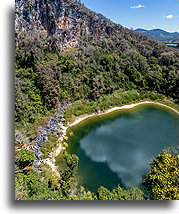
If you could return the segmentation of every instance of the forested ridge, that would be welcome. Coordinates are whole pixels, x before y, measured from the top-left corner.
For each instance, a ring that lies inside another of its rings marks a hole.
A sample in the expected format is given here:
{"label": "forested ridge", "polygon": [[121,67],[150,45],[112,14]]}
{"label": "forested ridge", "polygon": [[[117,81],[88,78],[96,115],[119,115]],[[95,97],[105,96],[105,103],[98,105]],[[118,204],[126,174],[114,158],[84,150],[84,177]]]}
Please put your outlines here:
{"label": "forested ridge", "polygon": [[[60,177],[46,165],[42,165],[40,172],[34,168],[35,154],[33,150],[34,143],[39,133],[39,129],[47,123],[49,117],[55,113],[59,108],[73,103],[71,107],[64,112],[65,122],[70,120],[73,115],[77,116],[84,113],[90,113],[97,110],[99,105],[102,110],[118,104],[122,105],[136,100],[147,99],[157,100],[178,104],[178,91],[179,51],[167,47],[161,43],[151,39],[146,36],[123,27],[112,22],[101,15],[89,10],[79,2],[70,0],[25,0],[16,0],[15,21],[15,98],[16,151],[15,168],[16,190],[16,199],[35,200],[86,200],[95,199],[112,200],[117,199],[121,200],[154,199],[178,199],[177,154],[163,153],[163,159],[157,158],[165,164],[165,158],[170,158],[175,164],[173,180],[171,184],[171,194],[165,191],[166,197],[159,191],[158,195],[153,194],[146,196],[137,187],[129,190],[123,190],[120,186],[111,191],[101,187],[96,194],[86,190],[82,187],[78,189],[75,175],[78,164],[78,157],[65,152],[59,157],[65,167],[60,172]],[[43,150],[52,149],[50,145],[56,145],[56,134],[49,136],[50,141]],[[144,183],[152,193],[150,177]],[[94,108],[89,109],[92,103]]]}
{"label": "forested ridge", "polygon": [[164,42],[172,43],[175,42],[177,43],[178,41],[179,33],[177,32],[170,33],[170,32],[165,31],[161,29],[157,29],[147,30],[139,28],[134,30],[137,32],[139,32],[144,34],[154,39]]}

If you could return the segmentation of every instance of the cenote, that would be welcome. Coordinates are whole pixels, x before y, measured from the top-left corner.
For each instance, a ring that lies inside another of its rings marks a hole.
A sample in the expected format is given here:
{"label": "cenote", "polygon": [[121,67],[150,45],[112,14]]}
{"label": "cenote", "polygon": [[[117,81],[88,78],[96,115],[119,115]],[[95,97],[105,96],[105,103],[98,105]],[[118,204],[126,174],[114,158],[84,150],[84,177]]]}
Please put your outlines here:
{"label": "cenote", "polygon": [[156,154],[161,153],[164,148],[168,146],[172,146],[177,147],[178,141],[178,116],[176,113],[158,105],[152,104],[144,104],[131,109],[119,110],[103,115],[99,115],[89,118],[74,126],[68,129],[68,152],[76,154],[79,158],[78,175],[79,184],[91,191],[96,192],[99,187],[103,186],[111,190],[119,184],[122,187],[126,189],[135,186],[141,187],[142,176],[146,174],[150,169],[148,165]]}

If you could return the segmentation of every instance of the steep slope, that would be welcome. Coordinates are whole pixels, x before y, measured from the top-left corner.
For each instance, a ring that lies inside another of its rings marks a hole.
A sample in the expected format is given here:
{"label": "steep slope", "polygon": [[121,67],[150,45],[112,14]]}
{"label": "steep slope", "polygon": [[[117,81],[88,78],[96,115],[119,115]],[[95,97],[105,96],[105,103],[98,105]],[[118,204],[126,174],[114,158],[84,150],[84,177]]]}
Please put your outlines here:
{"label": "steep slope", "polygon": [[69,0],[51,0],[53,1],[45,0],[40,1],[38,0],[16,0],[15,23],[15,27],[16,35],[18,36],[23,33],[29,36],[30,38],[35,36],[36,34],[41,33],[41,36],[51,36],[55,37],[58,41],[58,47],[61,51],[67,48],[77,47],[79,45],[80,39],[84,37],[91,36],[96,38],[103,37],[109,38],[116,28],[120,29],[119,25],[112,23],[107,19],[101,15],[96,13],[89,10],[83,5],[75,1]]}
{"label": "steep slope", "polygon": [[[117,41],[124,44],[125,48],[130,47],[134,48],[134,44],[139,43],[145,40],[146,46],[153,46],[158,44],[153,41],[151,41],[146,37],[136,33],[133,31],[116,24],[112,22],[100,14],[91,11],[84,6],[77,2],[72,0],[41,0],[43,1],[35,0],[16,0],[15,19],[16,44],[21,43],[23,39],[32,39],[36,38],[36,42],[40,39],[48,41],[46,45],[50,46],[54,42],[56,47],[60,50],[64,50],[67,48],[79,47],[82,43],[83,46],[84,41],[90,42],[92,40],[96,40],[100,38],[112,39],[113,41]],[[49,39],[53,37],[53,41]],[[120,40],[126,40],[124,42]]]}
{"label": "steep slope", "polygon": [[137,32],[142,33],[154,39],[164,42],[178,42],[179,40],[179,33],[177,32],[172,33],[159,29],[148,30],[137,28],[139,29],[134,30]]}
{"label": "steep slope", "polygon": [[[15,112],[16,138],[15,177],[16,200],[87,200],[98,199],[93,193],[77,187],[78,180],[75,176],[78,165],[78,158],[66,152],[62,153],[60,159],[62,167],[59,171],[60,177],[49,169],[48,161],[43,164],[39,158],[52,158],[52,151],[63,135],[64,126],[72,117],[99,111],[107,109],[113,106],[126,104],[143,99],[161,100],[167,102],[177,102],[179,92],[178,87],[179,55],[178,51],[167,47],[161,43],[151,39],[146,36],[123,27],[110,21],[100,14],[91,11],[77,1],[67,0],[16,0],[15,23]],[[135,188],[127,192],[118,187],[119,195],[125,193],[128,200],[143,199],[143,193]],[[106,189],[102,188],[98,191],[106,194]]]}
{"label": "steep slope", "polygon": [[79,99],[98,100],[101,96],[110,94],[117,90],[125,90],[132,89],[156,91],[163,94],[168,95],[176,99],[178,96],[178,88],[179,52],[169,48],[162,44],[141,34],[123,27],[110,21],[102,15],[89,10],[83,5],[75,1],[69,0],[16,0],[15,24],[16,52],[16,121],[28,120],[32,124],[36,119],[38,115],[44,114],[45,111],[53,108],[64,102],[72,102]]}

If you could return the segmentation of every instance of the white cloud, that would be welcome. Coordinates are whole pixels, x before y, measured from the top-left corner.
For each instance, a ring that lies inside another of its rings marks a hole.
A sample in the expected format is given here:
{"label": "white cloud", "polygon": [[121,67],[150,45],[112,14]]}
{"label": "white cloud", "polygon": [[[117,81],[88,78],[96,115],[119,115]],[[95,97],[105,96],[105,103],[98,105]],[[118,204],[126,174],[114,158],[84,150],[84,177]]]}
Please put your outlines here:
{"label": "white cloud", "polygon": [[[140,136],[135,135],[135,130],[136,125],[140,119],[135,118],[132,122],[131,120],[129,129],[133,130],[134,132],[131,132],[131,135],[133,135],[133,140],[131,145],[126,133],[126,129],[127,125],[125,122],[125,118],[122,117],[110,123],[110,129],[109,124],[105,124],[98,127],[95,131],[95,133],[91,132],[87,135],[80,141],[80,145],[82,149],[85,153],[88,158],[95,162],[102,163],[106,163],[111,171],[116,173],[118,177],[122,182],[125,186],[130,188],[136,186],[140,184],[142,175],[145,173],[147,164],[150,160],[149,155],[144,152],[143,148],[137,146]],[[110,135],[114,132],[119,134],[115,138],[111,139]],[[126,144],[132,147],[130,151],[124,145]],[[134,145],[136,145],[136,149],[134,151]],[[103,137],[108,140],[104,141]],[[127,151],[129,155],[126,157]]]}
{"label": "white cloud", "polygon": [[153,24],[152,28],[156,28],[155,24],[154,26]]}
{"label": "white cloud", "polygon": [[139,5],[129,7],[132,9],[137,9],[147,7],[144,5],[139,4]]}
{"label": "white cloud", "polygon": [[168,15],[164,16],[164,18],[170,19],[174,17],[174,15]]}

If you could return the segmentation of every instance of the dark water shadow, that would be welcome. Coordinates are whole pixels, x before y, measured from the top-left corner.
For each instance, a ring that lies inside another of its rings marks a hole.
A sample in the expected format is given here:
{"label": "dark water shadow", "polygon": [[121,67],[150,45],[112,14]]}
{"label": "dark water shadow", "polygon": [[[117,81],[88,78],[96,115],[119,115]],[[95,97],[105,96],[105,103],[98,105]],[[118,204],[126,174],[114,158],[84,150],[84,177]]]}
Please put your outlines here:
{"label": "dark water shadow", "polygon": [[156,211],[161,209],[161,207],[167,209],[172,208],[174,201],[47,201],[18,201],[14,200],[15,191],[14,188],[14,156],[15,156],[14,149],[14,143],[15,139],[14,134],[15,134],[14,129],[14,109],[15,111],[14,104],[15,99],[14,82],[14,24],[14,8],[9,8],[7,12],[8,24],[8,61],[9,66],[8,77],[8,89],[7,93],[8,99],[7,98],[8,106],[7,104],[8,120],[8,125],[7,129],[8,139],[8,155],[6,156],[6,160],[8,164],[8,171],[7,184],[6,188],[8,192],[8,206],[12,209],[23,209],[28,208],[28,210],[33,209],[37,212],[38,211],[47,210],[51,211],[56,208],[65,209],[74,210],[78,209],[79,210],[88,208],[89,209],[101,210],[101,209],[110,209],[108,210],[122,208],[133,209],[133,208],[142,209],[146,209],[155,208]]}

